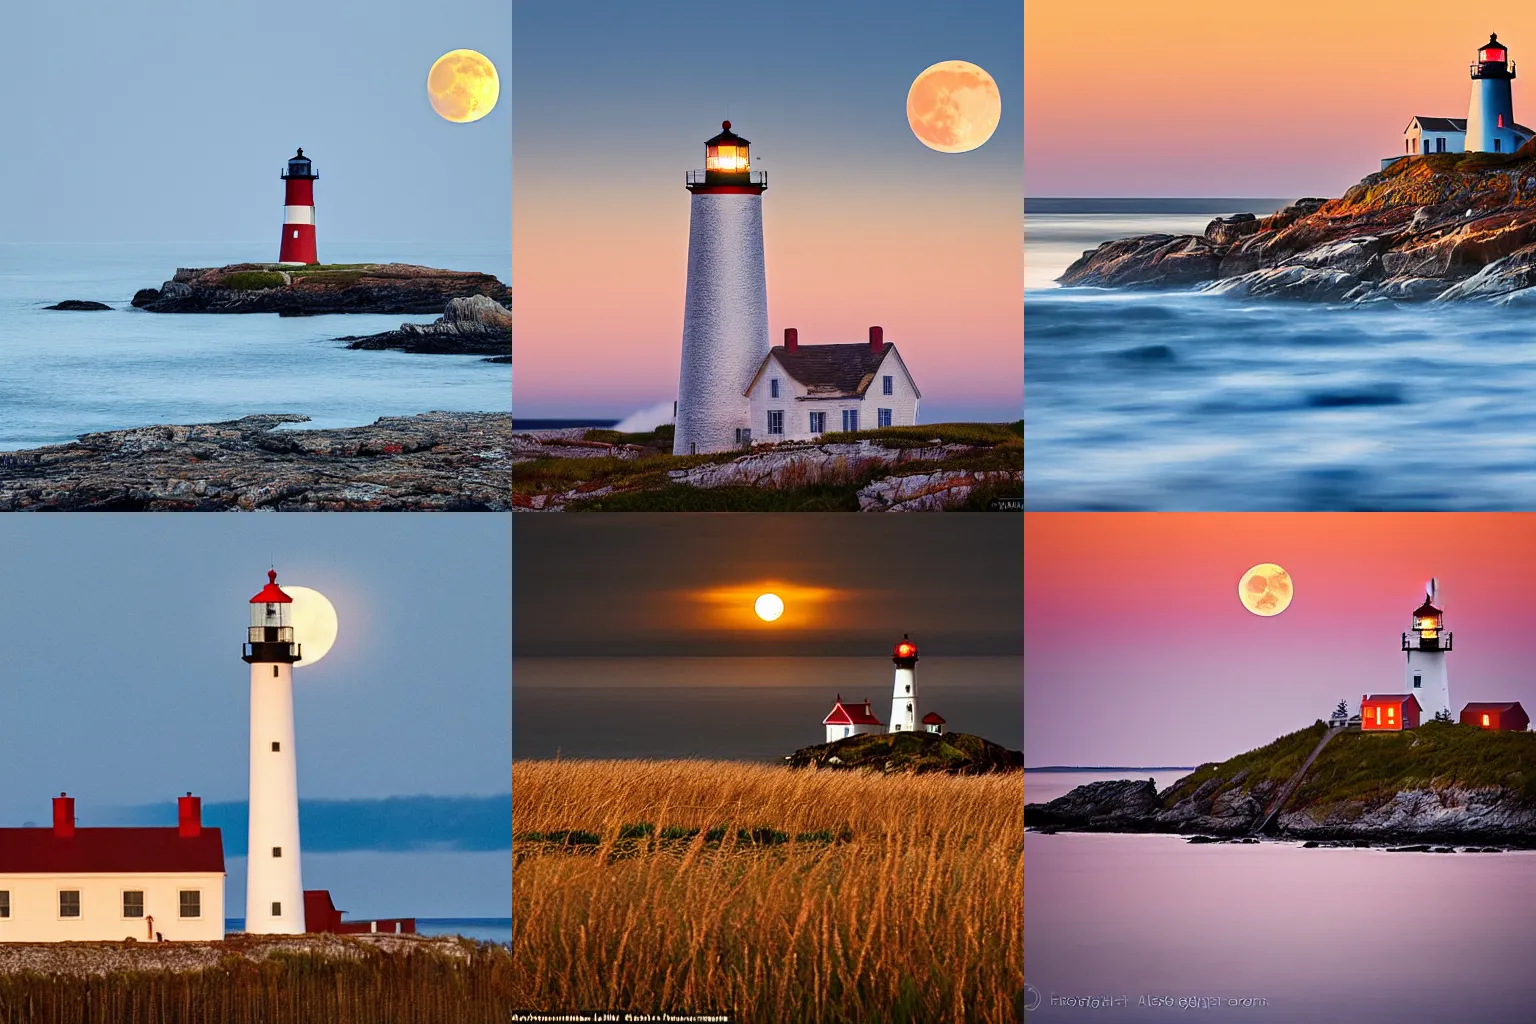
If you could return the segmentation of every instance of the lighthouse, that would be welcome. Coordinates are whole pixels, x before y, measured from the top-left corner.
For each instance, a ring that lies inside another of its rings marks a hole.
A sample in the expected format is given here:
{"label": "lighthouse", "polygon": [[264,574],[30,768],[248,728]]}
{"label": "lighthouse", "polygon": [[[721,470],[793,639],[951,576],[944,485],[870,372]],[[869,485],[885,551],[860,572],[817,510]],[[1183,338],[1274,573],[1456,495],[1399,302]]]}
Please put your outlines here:
{"label": "lighthouse", "polygon": [[296,156],[288,161],[286,169],[280,176],[285,182],[284,219],[279,262],[289,264],[317,264],[313,183],[318,177],[310,161],[299,147]]}
{"label": "lighthouse", "polygon": [[731,121],[723,121],[721,132],[706,141],[705,169],[687,171],[685,182],[691,197],[687,278],[679,384],[673,454],[681,455],[725,451],[751,443],[750,402],[745,392],[769,350],[761,197],[767,186],[764,172],[750,170],[749,141],[731,131]]}
{"label": "lighthouse", "polygon": [[1435,605],[1438,582],[1432,579],[1427,588],[1423,604],[1412,613],[1411,631],[1402,634],[1402,648],[1406,653],[1406,693],[1412,694],[1418,701],[1424,720],[1431,720],[1440,712],[1450,713],[1446,658],[1452,647],[1452,633],[1444,631],[1443,611]]}
{"label": "lighthouse", "polygon": [[1465,150],[1469,152],[1514,152],[1527,135],[1518,131],[1513,115],[1511,82],[1515,77],[1515,65],[1509,61],[1507,48],[1497,40],[1496,34],[1491,34],[1488,43],[1478,50],[1476,62],[1471,65],[1472,92],[1466,125]]}
{"label": "lighthouse", "polygon": [[890,733],[915,731],[917,694],[915,684],[915,664],[918,659],[917,648],[905,633],[902,641],[895,645],[892,659],[896,667],[894,680],[892,709],[889,729]]}
{"label": "lighthouse", "polygon": [[248,933],[295,934],[305,931],[301,872],[292,685],[292,667],[301,657],[292,622],[292,599],[276,583],[276,571],[269,571],[267,585],[250,600],[250,626],[242,657],[250,666],[250,750],[248,864],[245,929]]}

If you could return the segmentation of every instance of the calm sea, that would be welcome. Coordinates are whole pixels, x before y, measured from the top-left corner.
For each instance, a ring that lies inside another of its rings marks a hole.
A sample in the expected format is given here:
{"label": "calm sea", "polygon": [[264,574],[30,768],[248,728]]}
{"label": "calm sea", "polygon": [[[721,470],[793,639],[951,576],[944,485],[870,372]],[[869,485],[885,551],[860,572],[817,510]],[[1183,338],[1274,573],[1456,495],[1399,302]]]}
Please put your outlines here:
{"label": "calm sea", "polygon": [[[846,700],[870,700],[875,716],[889,724],[892,678],[889,666],[870,658],[804,657],[653,658],[514,658],[513,759],[564,757],[587,758],[697,758],[777,762],[797,749],[826,741],[822,722],[839,694]],[[937,710],[950,730],[976,734],[1015,751],[1022,745],[1022,698],[1020,660],[1007,657],[925,657],[918,681],[920,714]]]}
{"label": "calm sea", "polygon": [[1211,213],[1027,213],[1025,240],[1026,503],[1039,510],[1505,510],[1536,506],[1536,334],[1528,314],[1478,305],[1342,306],[1232,299],[1197,293],[1059,289],[1053,281],[1080,253],[1110,239],[1153,232],[1200,233]]}
{"label": "calm sea", "polygon": [[[290,412],[311,416],[310,428],[368,424],[379,417],[431,411],[507,411],[510,406],[510,367],[469,357],[350,351],[332,339],[392,329],[407,321],[430,322],[435,316],[359,315],[283,318],[273,315],[157,315],[130,308],[129,301],[137,288],[158,287],[179,268],[273,259],[270,243],[117,245],[0,245],[0,451],[68,441],[85,432],[155,424],[221,421],[255,413]],[[509,281],[510,252],[505,243],[448,247],[405,243],[337,244],[322,253],[332,262],[394,261],[492,273]],[[62,312],[42,308],[68,298],[110,303],[112,311]]]}
{"label": "calm sea", "polygon": [[[1461,1021],[1512,1024],[1536,1019],[1528,965],[1536,947],[1530,916],[1536,901],[1536,852],[1485,854],[1407,854],[1365,849],[1306,849],[1295,843],[1189,845],[1179,836],[1027,833],[1025,841],[1025,977],[1041,1002],[1026,1018],[1031,1021],[1228,1020],[1378,1024]],[[1095,775],[1027,773],[1027,800],[1045,801],[1091,779],[1156,776],[1160,787],[1185,773],[1119,773]]]}

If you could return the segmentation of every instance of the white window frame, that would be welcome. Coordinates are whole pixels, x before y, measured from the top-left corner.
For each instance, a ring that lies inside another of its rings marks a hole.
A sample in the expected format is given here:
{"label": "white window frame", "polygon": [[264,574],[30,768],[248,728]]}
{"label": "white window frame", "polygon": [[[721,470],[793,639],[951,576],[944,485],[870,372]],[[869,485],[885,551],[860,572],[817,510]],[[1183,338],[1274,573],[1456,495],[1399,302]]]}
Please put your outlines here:
{"label": "white window frame", "polygon": [[811,411],[808,415],[809,432],[815,434],[825,433],[825,423],[826,415],[825,411]]}
{"label": "white window frame", "polygon": [[780,378],[772,377],[769,381],[769,389],[770,393],[769,397],[776,399],[780,397]]}
{"label": "white window frame", "polygon": [[[81,920],[83,916],[83,900],[81,896],[81,890],[77,889],[57,889],[56,912],[58,920]],[[63,914],[64,906],[63,895],[68,892],[75,894],[75,905],[76,913],[72,915]]]}
{"label": "white window frame", "polygon": [[893,409],[887,408],[877,408],[877,428],[889,427],[893,425]]}
{"label": "white window frame", "polygon": [[883,375],[882,382],[882,394],[885,396],[891,396],[894,392],[894,377],[891,375]]}
{"label": "white window frame", "polygon": [[785,432],[784,427],[784,410],[767,410],[767,434],[770,436],[783,436]]}
{"label": "white window frame", "polygon": [[842,432],[855,432],[859,430],[858,408],[846,408],[842,410]]}
{"label": "white window frame", "polygon": [[[143,920],[146,915],[146,894],[144,890],[121,890],[120,907],[121,918],[125,920]],[[127,914],[128,904],[127,897],[129,893],[137,893],[139,897],[139,915],[131,915]]]}
{"label": "white window frame", "polygon": [[[202,919],[201,889],[184,890],[178,890],[178,918],[184,920]],[[187,903],[185,898],[189,895],[195,897],[196,914],[186,914]]]}

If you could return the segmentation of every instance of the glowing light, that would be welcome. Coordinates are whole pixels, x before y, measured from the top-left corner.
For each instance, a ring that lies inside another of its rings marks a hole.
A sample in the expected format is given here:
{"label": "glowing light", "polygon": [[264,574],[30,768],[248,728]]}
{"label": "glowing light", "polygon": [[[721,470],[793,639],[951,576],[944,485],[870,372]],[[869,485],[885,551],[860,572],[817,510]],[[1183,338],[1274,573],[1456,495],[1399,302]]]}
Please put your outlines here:
{"label": "glowing light", "polygon": [[772,593],[766,593],[759,596],[754,603],[754,611],[762,620],[771,622],[780,618],[784,611],[784,603],[780,597]]}
{"label": "glowing light", "polygon": [[915,136],[926,146],[939,152],[958,153],[974,150],[988,141],[998,126],[1001,112],[1000,94],[995,80],[979,66],[965,61],[953,60],[936,63],[924,70],[912,83],[907,99],[906,108],[909,125]]}
{"label": "glowing light", "polygon": [[314,665],[330,651],[337,637],[339,625],[335,608],[324,595],[310,588],[283,584],[282,588],[293,600],[291,616],[295,639],[301,646],[302,659],[295,663],[296,667]]}
{"label": "glowing light", "polygon": [[1291,602],[1294,592],[1292,580],[1284,569],[1274,563],[1261,563],[1245,572],[1239,582],[1238,594],[1245,607],[1254,614],[1265,617],[1277,615],[1285,610]]}

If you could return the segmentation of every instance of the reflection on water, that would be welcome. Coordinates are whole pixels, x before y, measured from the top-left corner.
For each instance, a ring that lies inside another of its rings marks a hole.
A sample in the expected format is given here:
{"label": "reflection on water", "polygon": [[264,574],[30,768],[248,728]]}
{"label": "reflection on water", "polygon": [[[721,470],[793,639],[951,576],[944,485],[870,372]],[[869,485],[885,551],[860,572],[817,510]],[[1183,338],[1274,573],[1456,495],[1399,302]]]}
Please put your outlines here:
{"label": "reflection on water", "polygon": [[1234,299],[1200,293],[1061,289],[1051,283],[1080,252],[1110,238],[1157,231],[1198,233],[1210,218],[1113,215],[1026,216],[1026,501],[1033,510],[1505,510],[1536,506],[1536,331],[1528,316],[1484,305],[1340,306]]}
{"label": "reflection on water", "polygon": [[[1026,980],[1042,997],[1028,1021],[1252,1021],[1381,1024],[1460,1021],[1511,1024],[1536,1020],[1528,963],[1536,948],[1530,920],[1536,893],[1536,852],[1489,854],[1406,854],[1364,849],[1305,849],[1296,844],[1194,845],[1173,836],[1027,833],[1025,843]],[[1088,1009],[1065,1002],[1095,998],[1126,999],[1126,1005]],[[1204,1008],[1193,1011],[1177,1007],[1179,997],[1205,998]],[[1139,1005],[1143,1000],[1170,1000],[1176,1005]]]}

